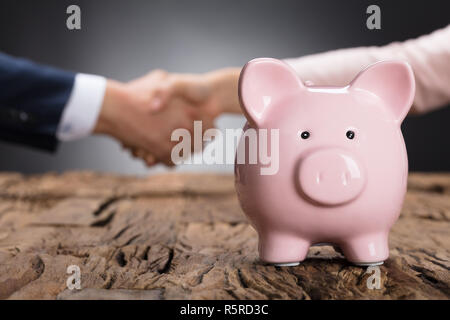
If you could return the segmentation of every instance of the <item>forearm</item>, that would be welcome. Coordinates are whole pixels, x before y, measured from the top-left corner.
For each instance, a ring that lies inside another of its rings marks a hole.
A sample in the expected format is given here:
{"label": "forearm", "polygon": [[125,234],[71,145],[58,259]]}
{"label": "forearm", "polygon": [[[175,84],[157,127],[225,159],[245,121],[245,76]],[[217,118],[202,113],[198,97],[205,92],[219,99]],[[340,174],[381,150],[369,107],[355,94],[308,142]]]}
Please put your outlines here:
{"label": "forearm", "polygon": [[92,133],[97,134],[103,134],[110,135],[114,136],[114,133],[119,129],[117,119],[120,118],[120,113],[121,109],[126,108],[127,105],[131,104],[131,97],[123,84],[117,81],[108,79],[106,83],[106,87],[104,97],[97,120]]}
{"label": "forearm", "polygon": [[238,84],[241,68],[227,68],[211,72],[206,75],[208,80],[212,83],[212,87],[214,91],[215,102],[219,111],[218,113],[242,113],[240,106],[238,95]]}
{"label": "forearm", "polygon": [[[331,85],[344,86],[350,83],[357,74],[369,65],[381,60],[398,59],[408,61],[414,70],[416,85],[416,92],[411,113],[422,113],[430,111],[450,103],[450,25],[449,27],[436,31],[431,34],[403,42],[396,42],[380,47],[363,47],[342,49],[310,55],[298,58],[285,59],[297,72],[302,81],[310,81],[316,85]],[[212,72],[208,75],[213,80],[215,93],[219,98],[220,109],[224,112],[241,113],[238,96],[238,85],[240,68],[230,68]]]}
{"label": "forearm", "polygon": [[412,113],[421,113],[430,111],[450,103],[450,26],[428,35],[401,43],[397,42],[381,47],[365,47],[344,49],[317,54],[294,59],[285,59],[295,69],[303,81],[309,80],[318,85],[346,85],[363,69],[376,61],[392,59],[398,59],[408,61],[414,70],[416,83],[416,93],[412,109]]}

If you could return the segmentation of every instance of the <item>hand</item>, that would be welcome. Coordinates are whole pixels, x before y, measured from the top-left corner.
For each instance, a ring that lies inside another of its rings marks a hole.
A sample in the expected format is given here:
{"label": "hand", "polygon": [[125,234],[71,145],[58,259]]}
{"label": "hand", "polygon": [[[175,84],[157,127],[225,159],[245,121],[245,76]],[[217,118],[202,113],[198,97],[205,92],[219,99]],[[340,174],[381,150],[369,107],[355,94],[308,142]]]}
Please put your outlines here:
{"label": "hand", "polygon": [[173,165],[170,157],[172,148],[177,143],[171,141],[171,135],[174,129],[183,128],[193,131],[193,120],[201,118],[200,111],[185,103],[182,99],[174,97],[169,105],[157,113],[153,112],[155,99],[156,87],[160,88],[162,83],[167,80],[168,74],[162,71],[153,71],[147,75],[125,84],[108,79],[105,96],[101,111],[93,133],[105,134],[109,135],[120,141],[123,146],[132,149],[135,155],[144,159],[150,165],[161,162],[167,165]]}
{"label": "hand", "polygon": [[203,118],[211,122],[219,115],[225,112],[237,113],[241,112],[238,96],[238,81],[240,72],[240,68],[229,68],[227,69],[222,69],[203,74],[168,74],[163,82],[156,86],[154,94],[157,98],[156,102],[152,107],[155,112],[162,110],[170,105],[172,99],[176,98],[180,98],[184,99],[186,103],[202,111]]}
{"label": "hand", "polygon": [[[239,113],[241,112],[238,96],[238,80],[241,69],[233,68],[219,70],[204,74],[169,74],[165,73],[157,83],[152,93],[153,101],[151,108],[156,115],[170,108],[175,104],[180,108],[193,109],[196,111],[193,115],[196,120],[201,120],[203,130],[213,127],[215,118],[224,112]],[[152,157],[144,150],[134,149],[132,152],[134,156],[144,159],[147,163],[151,163]]]}

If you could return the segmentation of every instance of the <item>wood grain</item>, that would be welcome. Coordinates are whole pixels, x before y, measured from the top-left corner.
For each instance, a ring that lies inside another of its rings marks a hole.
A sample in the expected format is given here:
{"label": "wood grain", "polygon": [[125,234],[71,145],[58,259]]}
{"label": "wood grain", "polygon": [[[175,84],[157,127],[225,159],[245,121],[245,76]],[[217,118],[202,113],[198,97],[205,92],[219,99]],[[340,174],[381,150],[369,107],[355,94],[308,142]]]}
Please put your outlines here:
{"label": "wood grain", "polygon": [[[450,299],[450,174],[410,174],[409,188],[401,217],[394,227],[390,237],[391,257],[381,268],[381,289],[369,289],[366,283],[371,274],[366,269],[349,265],[339,253],[329,246],[311,248],[307,260],[299,266],[282,268],[263,265],[257,260],[257,236],[240,209],[235,195],[232,176],[205,174],[167,174],[141,178],[84,172],[28,176],[12,173],[0,173],[0,298],[5,299]],[[69,276],[66,272],[69,265],[78,265],[81,270],[81,290],[69,291],[65,282]]]}

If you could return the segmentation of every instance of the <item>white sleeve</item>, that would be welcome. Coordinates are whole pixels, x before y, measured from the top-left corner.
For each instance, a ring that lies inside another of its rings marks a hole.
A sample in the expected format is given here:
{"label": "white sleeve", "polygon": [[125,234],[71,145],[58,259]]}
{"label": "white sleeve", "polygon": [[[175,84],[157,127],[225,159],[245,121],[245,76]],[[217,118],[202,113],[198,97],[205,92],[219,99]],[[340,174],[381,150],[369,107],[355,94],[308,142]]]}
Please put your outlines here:
{"label": "white sleeve", "polygon": [[430,34],[402,42],[396,42],[380,47],[363,47],[342,49],[286,60],[297,72],[303,80],[309,80],[318,85],[335,85],[346,86],[362,70],[372,63],[382,60],[391,59],[398,59],[408,61],[413,68],[416,84],[415,96],[412,110],[417,113],[428,112],[446,105],[450,102],[450,25]]}
{"label": "white sleeve", "polygon": [[63,111],[56,135],[60,141],[69,141],[82,138],[91,134],[95,126],[102,105],[106,87],[106,78],[99,76],[79,73],[75,76],[74,85],[71,94]]}

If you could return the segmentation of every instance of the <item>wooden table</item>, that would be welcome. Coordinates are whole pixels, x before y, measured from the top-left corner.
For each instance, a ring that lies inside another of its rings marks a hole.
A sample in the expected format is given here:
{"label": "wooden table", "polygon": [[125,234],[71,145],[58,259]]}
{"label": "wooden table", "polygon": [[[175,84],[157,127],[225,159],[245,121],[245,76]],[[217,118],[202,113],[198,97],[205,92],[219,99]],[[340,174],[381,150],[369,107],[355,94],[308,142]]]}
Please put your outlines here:
{"label": "wooden table", "polygon": [[[0,298],[19,299],[99,299],[103,298],[156,299],[449,299],[450,292],[450,174],[410,174],[409,189],[401,217],[392,230],[390,241],[390,258],[380,269],[380,289],[369,289],[366,282],[372,274],[365,269],[348,264],[341,255],[328,246],[311,248],[306,261],[299,266],[282,268],[262,265],[257,260],[257,236],[240,209],[235,195],[232,176],[200,174],[168,174],[141,178],[83,172],[29,176],[12,173],[0,173]],[[71,265],[79,266],[81,273],[81,290],[67,290],[67,267]]]}

